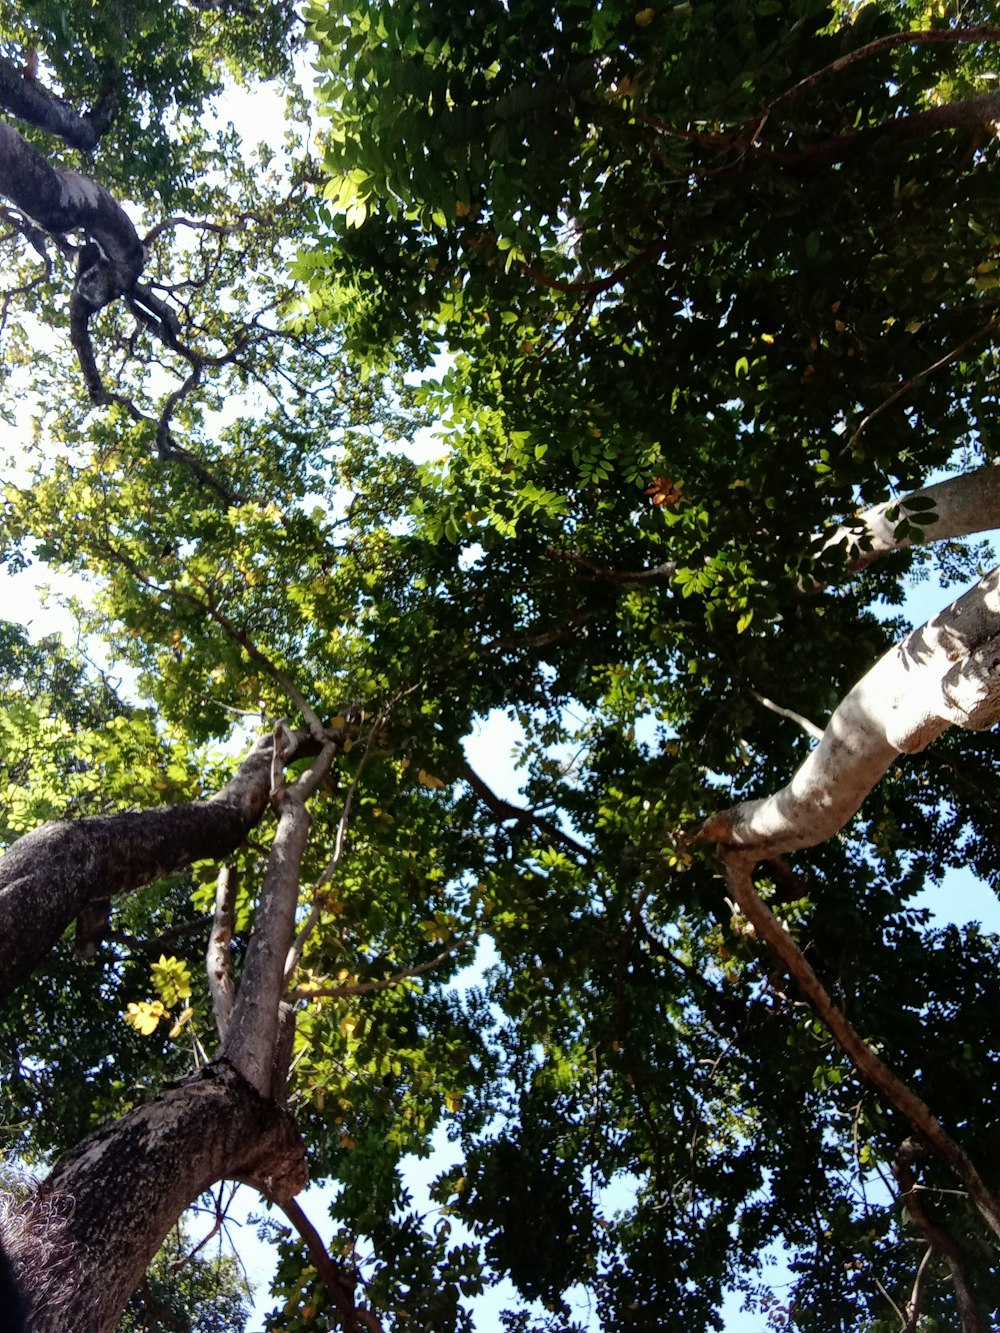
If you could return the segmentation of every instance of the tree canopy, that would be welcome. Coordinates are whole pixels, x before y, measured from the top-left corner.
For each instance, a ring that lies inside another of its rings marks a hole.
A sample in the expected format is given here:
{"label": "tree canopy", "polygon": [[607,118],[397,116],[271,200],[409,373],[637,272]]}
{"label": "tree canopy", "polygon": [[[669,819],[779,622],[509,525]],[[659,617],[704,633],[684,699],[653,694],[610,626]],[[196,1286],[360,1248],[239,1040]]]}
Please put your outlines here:
{"label": "tree canopy", "polygon": [[[602,1329],[709,1330],[732,1290],[773,1325],[815,1330],[987,1329],[1000,1319],[996,934],[937,922],[914,898],[958,867],[996,887],[1000,588],[981,534],[1000,526],[995,447],[1000,211],[997,5],[780,3],[364,2],[94,6],[73,0],[0,9],[0,225],[5,417],[24,442],[0,515],[7,565],[45,564],[89,579],[78,646],[1,626],[0,1113],[6,1148],[41,1179],[6,1209],[2,1237],[40,1333],[63,1328],[70,1307],[111,1331],[184,1208],[222,1178],[249,1182],[282,1214],[271,1328],[471,1330],[467,1299],[508,1278],[518,1296],[502,1323],[512,1333],[573,1333],[583,1298]],[[467,738],[499,713],[516,742],[521,794],[498,790]],[[175,1244],[144,1289],[194,1310],[208,1274],[184,1269]],[[217,109],[239,85],[282,126],[249,144]],[[429,1216],[410,1197],[403,1161],[444,1151]],[[939,583],[942,612],[915,628],[900,609],[911,581]],[[330,1216],[311,1218],[295,1199],[307,1177],[332,1182]]]}

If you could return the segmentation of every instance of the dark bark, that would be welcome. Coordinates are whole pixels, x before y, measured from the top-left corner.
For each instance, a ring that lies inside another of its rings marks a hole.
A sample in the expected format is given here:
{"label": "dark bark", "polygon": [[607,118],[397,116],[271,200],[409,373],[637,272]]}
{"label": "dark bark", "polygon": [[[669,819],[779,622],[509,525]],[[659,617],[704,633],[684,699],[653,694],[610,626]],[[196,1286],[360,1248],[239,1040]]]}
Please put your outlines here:
{"label": "dark bark", "polygon": [[[49,823],[18,840],[0,863],[0,1001],[22,983],[76,917],[92,900],[131,891],[201,859],[222,859],[236,849],[267,808],[271,787],[273,736],[262,737],[228,785],[210,799],[151,810]],[[283,759],[316,752],[317,744],[302,732],[296,736],[296,748]]]}
{"label": "dark bark", "polygon": [[64,100],[46,88],[34,77],[8,59],[0,58],[0,107],[22,120],[57,136],[70,146],[85,151],[92,150],[112,123],[118,104],[117,90],[110,86],[99,98],[90,112],[81,115]]}
{"label": "dark bark", "polygon": [[56,237],[77,231],[85,231],[100,248],[103,256],[104,276],[117,294],[131,290],[143,267],[144,257],[142,244],[129,217],[108,192],[93,180],[73,170],[55,168],[12,127],[0,120],[0,192],[45,231]]}
{"label": "dark bark", "polygon": [[[129,1299],[177,1218],[192,1201],[221,1178],[244,1179],[280,1201],[288,1200],[306,1184],[305,1152],[291,1116],[274,1101],[261,1097],[229,1063],[221,1059],[116,1122],[95,1132],[57,1163],[52,1172],[5,1233],[5,1244],[32,1307],[32,1333],[65,1333],[68,1328],[82,1327],[79,1316],[84,1312],[87,1333],[111,1333]],[[35,1210],[45,1221],[37,1225],[32,1215]]]}

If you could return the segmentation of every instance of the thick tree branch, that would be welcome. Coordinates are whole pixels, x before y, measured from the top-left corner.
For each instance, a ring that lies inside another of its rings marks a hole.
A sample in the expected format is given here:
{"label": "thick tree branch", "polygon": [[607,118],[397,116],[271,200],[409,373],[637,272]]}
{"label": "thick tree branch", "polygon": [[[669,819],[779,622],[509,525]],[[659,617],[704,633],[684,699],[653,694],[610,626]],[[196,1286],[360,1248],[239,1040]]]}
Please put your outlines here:
{"label": "thick tree branch", "polygon": [[[987,1333],[987,1326],[977,1306],[966,1271],[967,1262],[961,1248],[948,1233],[931,1221],[923,1205],[920,1188],[912,1168],[913,1159],[924,1155],[925,1150],[922,1144],[907,1139],[901,1146],[892,1169],[902,1191],[902,1201],[917,1229],[933,1249],[943,1253],[948,1264],[961,1320],[962,1333]],[[919,1311],[918,1301],[911,1296],[911,1303]],[[914,1286],[919,1297],[919,1288],[915,1280]],[[912,1321],[914,1330],[917,1326],[915,1317]]]}
{"label": "thick tree branch", "polygon": [[823,539],[822,551],[843,547],[850,571],[859,572],[894,550],[907,548],[916,543],[912,531],[897,535],[897,531],[904,520],[921,532],[920,544],[949,540],[1000,528],[1000,467],[989,463],[980,468],[883,503],[859,514],[850,522],[841,525]]}
{"label": "thick tree branch", "polygon": [[[895,140],[904,142],[951,130],[979,131],[988,129],[1000,119],[1000,92],[988,91],[907,115],[903,115],[838,135],[800,149],[774,149],[755,143],[735,165],[736,169],[768,160],[790,171],[811,171],[846,162],[866,151],[880,141]],[[723,174],[734,167],[723,167],[710,174]]]}
{"label": "thick tree branch", "polygon": [[55,135],[71,147],[86,151],[92,151],[112,123],[118,107],[119,97],[117,88],[109,85],[90,111],[81,115],[69,104],[38,81],[37,77],[29,76],[11,60],[0,57],[0,108],[38,128]]}
{"label": "thick tree branch", "polygon": [[833,835],[857,812],[868,793],[900,753],[917,753],[951,725],[975,730],[989,728],[1000,719],[1000,567],[889,651],[843,699],[828,723],[820,741],[785,788],[768,798],[742,803],[707,818],[697,837],[747,851],[760,859],[815,844]]}
{"label": "thick tree branch", "polygon": [[[0,862],[0,1000],[28,977],[36,963],[53,947],[69,924],[92,898],[132,891],[197,860],[224,858],[237,848],[267,807],[270,785],[272,736],[260,739],[228,785],[208,800],[120,814],[49,823],[19,839]],[[296,754],[316,754],[317,745],[306,733],[298,733]]]}
{"label": "thick tree branch", "polygon": [[[0,192],[49,234],[58,237],[74,231],[84,231],[100,248],[100,254],[93,257],[100,274],[100,281],[93,279],[94,295],[83,296],[95,310],[114,296],[130,290],[141,272],[144,262],[143,247],[131,220],[109,193],[92,179],[68,168],[56,169],[12,127],[0,120]],[[105,299],[102,291],[105,285],[111,293]]]}
{"label": "thick tree branch", "polygon": [[237,873],[233,865],[224,865],[219,870],[212,927],[207,948],[206,968],[214,1015],[220,1040],[224,1040],[233,1010],[236,991],[232,971],[232,939],[234,927]]}

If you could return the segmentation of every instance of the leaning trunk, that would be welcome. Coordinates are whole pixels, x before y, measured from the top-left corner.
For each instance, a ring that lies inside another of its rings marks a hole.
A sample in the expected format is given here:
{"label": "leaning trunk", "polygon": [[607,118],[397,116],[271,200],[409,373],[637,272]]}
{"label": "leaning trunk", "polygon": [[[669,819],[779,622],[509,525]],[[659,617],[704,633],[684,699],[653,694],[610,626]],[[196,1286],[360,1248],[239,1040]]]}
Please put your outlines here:
{"label": "leaning trunk", "polygon": [[95,1132],[59,1161],[33,1197],[7,1219],[3,1242],[31,1310],[31,1333],[65,1333],[68,1328],[86,1329],[86,1333],[111,1333],[167,1234],[187,1206],[220,1178],[239,1178],[258,1183],[271,1197],[290,1198],[306,1181],[304,1151],[290,1115],[271,1100],[261,1097],[231,1065],[221,1059],[114,1123]]}

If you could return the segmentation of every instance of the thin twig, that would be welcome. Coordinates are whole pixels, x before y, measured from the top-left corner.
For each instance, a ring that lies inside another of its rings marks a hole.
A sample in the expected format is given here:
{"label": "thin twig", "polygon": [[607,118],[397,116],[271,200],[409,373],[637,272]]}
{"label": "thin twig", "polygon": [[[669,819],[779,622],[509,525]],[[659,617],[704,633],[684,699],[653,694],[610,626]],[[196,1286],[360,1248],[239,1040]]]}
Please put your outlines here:
{"label": "thin twig", "polygon": [[479,939],[479,931],[473,934],[459,937],[433,958],[387,977],[376,980],[362,981],[337,987],[301,987],[291,992],[290,998],[302,1000],[349,998],[353,996],[383,991],[400,984],[404,981],[426,973],[438,967],[460,948]]}
{"label": "thin twig", "polygon": [[761,694],[752,687],[749,692],[755,700],[767,709],[778,715],[794,722],[811,737],[817,740],[821,739],[824,734],[823,730],[804,717],[793,710],[780,706]]}
{"label": "thin twig", "polygon": [[852,449],[868,425],[903,396],[938,370],[944,367],[961,356],[977,341],[1000,326],[1000,316],[996,316],[978,330],[968,337],[965,341],[932,364],[905,381],[879,405],[864,417],[841,451]]}

